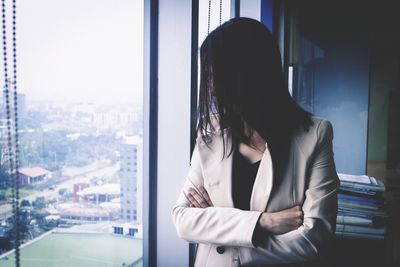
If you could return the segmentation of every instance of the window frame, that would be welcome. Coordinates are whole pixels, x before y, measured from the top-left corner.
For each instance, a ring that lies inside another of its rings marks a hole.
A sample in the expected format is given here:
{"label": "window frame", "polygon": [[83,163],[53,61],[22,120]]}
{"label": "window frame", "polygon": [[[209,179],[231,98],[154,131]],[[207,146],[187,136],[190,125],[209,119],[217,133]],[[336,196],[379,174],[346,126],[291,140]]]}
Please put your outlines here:
{"label": "window frame", "polygon": [[158,0],[144,1],[144,35],[143,68],[143,160],[143,177],[148,177],[148,179],[143,179],[143,251],[143,266],[157,266],[157,172],[157,133],[158,115],[157,111],[158,89],[157,79],[158,73]]}

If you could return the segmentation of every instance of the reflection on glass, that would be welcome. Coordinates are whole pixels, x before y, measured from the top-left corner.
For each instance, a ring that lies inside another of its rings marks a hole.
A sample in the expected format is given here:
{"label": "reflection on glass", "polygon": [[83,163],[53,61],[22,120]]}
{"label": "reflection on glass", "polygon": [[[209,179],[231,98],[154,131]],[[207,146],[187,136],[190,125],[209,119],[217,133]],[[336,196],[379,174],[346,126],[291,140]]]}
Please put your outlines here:
{"label": "reflection on glass", "polygon": [[369,75],[368,35],[361,26],[350,33],[346,26],[335,22],[335,18],[325,20],[319,23],[317,28],[312,22],[312,11],[305,9],[296,15],[296,23],[292,23],[289,64],[293,69],[292,93],[293,97],[301,106],[315,115],[329,119],[333,126],[335,136],[333,141],[336,167],[339,172],[360,175],[366,172],[367,137],[368,125]]}

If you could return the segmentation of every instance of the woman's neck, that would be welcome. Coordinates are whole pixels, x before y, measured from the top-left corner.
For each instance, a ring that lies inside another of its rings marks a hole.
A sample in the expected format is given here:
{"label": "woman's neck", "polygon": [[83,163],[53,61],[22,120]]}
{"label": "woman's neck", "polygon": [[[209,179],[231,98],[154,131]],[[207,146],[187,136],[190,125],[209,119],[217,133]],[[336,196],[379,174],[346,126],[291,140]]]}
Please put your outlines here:
{"label": "woman's neck", "polygon": [[250,145],[245,145],[247,144],[241,143],[239,145],[239,151],[249,162],[253,163],[258,161],[261,160],[261,159],[266,148],[265,145],[266,141],[259,135],[257,131],[254,130],[253,133],[250,138]]}

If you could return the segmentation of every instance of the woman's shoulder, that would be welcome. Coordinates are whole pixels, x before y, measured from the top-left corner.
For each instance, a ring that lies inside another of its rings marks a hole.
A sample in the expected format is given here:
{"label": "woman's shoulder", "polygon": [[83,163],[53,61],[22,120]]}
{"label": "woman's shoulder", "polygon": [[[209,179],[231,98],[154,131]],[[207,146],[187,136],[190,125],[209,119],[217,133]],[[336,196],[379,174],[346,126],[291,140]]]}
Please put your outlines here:
{"label": "woman's shoulder", "polygon": [[206,129],[198,129],[197,131],[196,142],[200,144],[202,148],[205,144],[208,149],[210,144],[213,143],[213,139],[220,137],[221,133],[218,114],[214,114],[210,116],[210,123],[206,125]]}
{"label": "woman's shoulder", "polygon": [[199,137],[204,136],[211,136],[216,134],[220,134],[221,128],[220,129],[219,115],[217,114],[211,114],[210,117],[209,124],[207,124],[205,129],[201,129],[197,132],[197,136]]}
{"label": "woman's shoulder", "polygon": [[332,124],[327,118],[316,116],[311,116],[311,118],[313,122],[313,132],[314,138],[318,139],[316,140],[323,138],[327,135],[332,134],[332,139],[333,137],[333,128]]}
{"label": "woman's shoulder", "polygon": [[294,136],[297,141],[298,145],[301,146],[302,150],[311,152],[317,145],[322,143],[328,140],[333,140],[333,127],[331,122],[327,118],[316,116],[311,116],[312,124],[309,128],[308,131],[303,129],[296,131],[295,136]]}

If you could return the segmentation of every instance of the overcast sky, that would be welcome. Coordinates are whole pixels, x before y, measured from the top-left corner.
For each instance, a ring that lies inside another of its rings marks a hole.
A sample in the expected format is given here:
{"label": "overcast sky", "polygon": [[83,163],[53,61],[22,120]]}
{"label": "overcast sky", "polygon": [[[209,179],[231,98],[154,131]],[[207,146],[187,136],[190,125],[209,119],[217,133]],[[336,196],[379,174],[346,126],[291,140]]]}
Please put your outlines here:
{"label": "overcast sky", "polygon": [[[126,102],[142,103],[143,87],[143,0],[26,0],[17,2],[18,79],[19,91],[27,95],[27,102],[35,100],[105,102],[109,103]],[[208,0],[201,0],[199,8],[199,42],[203,41],[207,34]],[[219,25],[219,1],[212,1],[211,14],[211,31]],[[230,18],[230,0],[223,0],[223,21]],[[8,5],[7,24],[11,26],[11,1],[6,1]],[[12,56],[9,49],[9,64]],[[11,27],[7,32],[11,35]],[[8,41],[11,46],[10,35]],[[2,67],[0,73],[4,72]]]}
{"label": "overcast sky", "polygon": [[[96,102],[134,102],[138,103],[142,102],[143,22],[143,1],[137,0],[37,0],[31,1],[18,1],[17,14],[18,76],[19,90],[27,95],[27,100],[63,100],[74,101],[78,100]],[[11,12],[8,12],[8,24],[11,25]]]}

